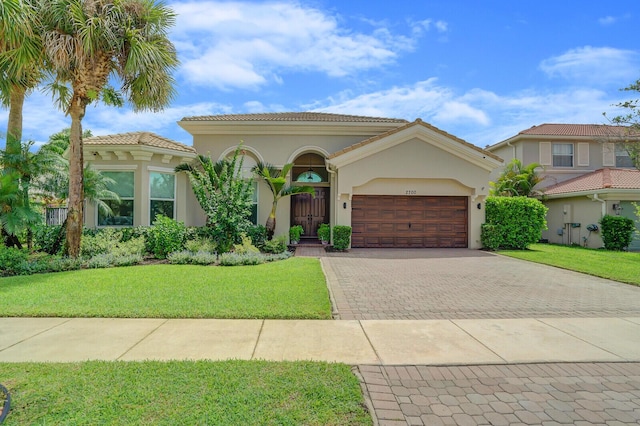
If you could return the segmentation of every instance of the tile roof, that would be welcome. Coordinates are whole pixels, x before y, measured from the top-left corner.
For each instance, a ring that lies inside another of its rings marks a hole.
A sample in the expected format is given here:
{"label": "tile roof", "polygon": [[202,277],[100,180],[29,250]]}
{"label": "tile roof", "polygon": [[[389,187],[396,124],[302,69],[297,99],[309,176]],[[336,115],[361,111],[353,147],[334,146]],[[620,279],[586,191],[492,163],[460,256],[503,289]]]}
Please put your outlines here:
{"label": "tile roof", "polygon": [[390,118],[360,116],[328,113],[310,112],[282,112],[280,113],[233,114],[185,117],[180,121],[219,121],[223,122],[244,121],[263,121],[314,122],[332,122],[377,123],[407,123],[407,120]]}
{"label": "tile roof", "polygon": [[607,189],[640,189],[640,170],[632,169],[627,169],[603,168],[586,174],[551,186],[544,189],[544,195],[552,195],[565,194],[577,192],[593,191]]}
{"label": "tile roof", "polygon": [[144,145],[158,148],[162,148],[177,151],[194,153],[196,152],[194,148],[155,134],[150,132],[132,132],[128,133],[91,137],[84,139],[83,142],[86,145]]}
{"label": "tile roof", "polygon": [[364,146],[402,131],[416,125],[421,125],[458,142],[484,155],[486,155],[497,160],[502,161],[502,159],[496,155],[448,133],[420,119],[417,119],[413,122],[408,122],[404,125],[372,137],[365,140],[349,146],[331,154],[327,157],[331,159]]}
{"label": "tile roof", "polygon": [[592,136],[618,136],[625,135],[629,128],[624,126],[601,125],[595,124],[553,124],[545,123],[522,131],[517,134],[522,135],[532,135],[555,136],[583,136],[587,137]]}

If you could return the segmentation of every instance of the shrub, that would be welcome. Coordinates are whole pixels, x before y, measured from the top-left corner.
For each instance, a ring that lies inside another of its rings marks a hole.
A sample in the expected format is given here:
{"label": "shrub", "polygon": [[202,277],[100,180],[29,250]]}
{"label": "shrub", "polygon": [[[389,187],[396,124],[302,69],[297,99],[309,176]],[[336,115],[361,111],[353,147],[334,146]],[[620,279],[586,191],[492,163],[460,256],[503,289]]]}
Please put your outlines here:
{"label": "shrub", "polygon": [[59,254],[53,252],[62,252],[63,245],[58,242],[62,226],[58,225],[54,225],[36,224],[33,229],[33,240],[35,249],[41,251],[51,254]]}
{"label": "shrub", "polygon": [[233,251],[238,254],[253,253],[260,253],[259,249],[255,247],[252,243],[251,239],[247,236],[243,234],[241,238],[242,238],[242,243],[240,244],[236,244],[234,245],[234,249]]}
{"label": "shrub", "polygon": [[631,243],[635,227],[634,220],[625,217],[606,215],[599,221],[602,226],[602,237],[604,245],[607,250],[621,251],[626,249]]}
{"label": "shrub", "polygon": [[350,245],[350,241],[352,230],[351,226],[337,225],[333,227],[333,247],[337,250],[346,250]]}
{"label": "shrub", "polygon": [[185,243],[185,249],[189,252],[195,253],[199,252],[216,253],[216,243],[209,239],[205,237],[195,237],[194,239],[188,239]]}
{"label": "shrub", "polygon": [[145,242],[144,237],[140,236],[136,237],[129,235],[129,239],[125,241],[122,231],[118,229],[109,228],[105,228],[96,231],[88,232],[84,235],[81,244],[81,255],[90,258],[103,254],[111,254],[117,256],[142,255],[145,251]]}
{"label": "shrub", "polygon": [[217,255],[214,253],[203,251],[193,252],[185,250],[184,251],[174,252],[170,253],[167,258],[171,264],[183,264],[206,265],[214,265],[217,261]]}
{"label": "shrub", "polygon": [[263,263],[286,259],[290,257],[292,254],[286,251],[278,254],[248,253],[241,254],[235,253],[225,253],[220,256],[220,266],[231,266],[254,265],[263,264]]}
{"label": "shrub", "polygon": [[265,242],[262,251],[266,253],[270,253],[277,254],[282,253],[287,251],[286,236],[279,236],[270,240]]}
{"label": "shrub", "polygon": [[3,276],[18,275],[22,274],[21,272],[24,268],[23,264],[29,264],[28,259],[29,255],[26,249],[9,248],[3,245],[0,245],[0,274]]}
{"label": "shrub", "polygon": [[168,254],[175,251],[179,251],[183,249],[186,235],[186,228],[184,223],[174,220],[160,214],[153,223],[153,227],[148,231],[149,243],[152,252],[157,258],[162,259],[166,258]]}
{"label": "shrub", "polygon": [[491,250],[502,249],[525,249],[540,239],[542,230],[546,229],[546,214],[548,209],[537,199],[520,196],[516,197],[487,197],[486,202],[486,222],[482,227],[481,237],[483,246]]}
{"label": "shrub", "polygon": [[319,225],[317,232],[318,237],[321,241],[326,242],[330,241],[331,231],[330,225],[325,223],[323,223]]}
{"label": "shrub", "polygon": [[290,227],[289,232],[289,238],[291,243],[299,242],[301,237],[302,234],[303,236],[304,231],[303,227],[300,225],[295,225]]}
{"label": "shrub", "polygon": [[107,268],[117,266],[131,266],[139,263],[143,260],[141,254],[126,254],[104,253],[94,256],[85,262],[85,266],[88,268]]}
{"label": "shrub", "polygon": [[251,239],[253,245],[261,250],[267,240],[267,228],[263,225],[253,225],[247,229],[246,235]]}

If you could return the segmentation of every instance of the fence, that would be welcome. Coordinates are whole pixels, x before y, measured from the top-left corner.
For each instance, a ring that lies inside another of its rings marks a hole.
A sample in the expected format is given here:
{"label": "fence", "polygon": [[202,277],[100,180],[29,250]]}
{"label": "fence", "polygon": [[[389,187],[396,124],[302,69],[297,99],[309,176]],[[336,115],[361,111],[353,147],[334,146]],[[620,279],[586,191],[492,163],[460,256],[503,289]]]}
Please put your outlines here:
{"label": "fence", "polygon": [[45,221],[46,225],[62,225],[67,217],[68,211],[68,207],[63,207],[53,208],[47,207],[45,214]]}

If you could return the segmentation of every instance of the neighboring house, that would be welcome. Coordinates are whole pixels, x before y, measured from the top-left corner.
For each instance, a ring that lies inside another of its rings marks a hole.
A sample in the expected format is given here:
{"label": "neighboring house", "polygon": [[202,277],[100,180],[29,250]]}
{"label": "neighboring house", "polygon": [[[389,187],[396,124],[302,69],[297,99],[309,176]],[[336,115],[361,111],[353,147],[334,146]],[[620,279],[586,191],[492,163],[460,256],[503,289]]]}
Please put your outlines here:
{"label": "neighboring house", "polygon": [[[582,245],[594,248],[603,247],[599,231],[590,231],[605,214],[625,216],[637,220],[632,202],[640,202],[640,171],[634,168],[631,160],[620,142],[626,138],[627,129],[619,126],[567,124],[542,124],[523,131],[508,139],[486,148],[504,159],[506,163],[515,157],[525,165],[536,162],[543,167],[537,171],[545,179],[535,188],[542,192],[541,199],[549,209],[547,216],[548,228],[541,236],[553,243]],[[636,234],[630,249],[640,249],[640,235]],[[501,172],[498,168],[493,173],[490,180],[495,180]]]}
{"label": "neighboring house", "polygon": [[[276,235],[287,235],[290,225],[299,224],[305,229],[303,237],[316,238],[319,223],[353,226],[352,247],[458,247],[481,248],[480,228],[485,219],[484,200],[488,194],[490,173],[503,163],[499,157],[419,120],[408,122],[404,120],[332,114],[301,112],[185,117],[178,124],[193,135],[193,148],[149,134],[130,134],[88,139],[85,143],[85,159],[121,182],[122,196],[127,203],[111,219],[92,212],[86,216],[95,218],[92,226],[149,225],[155,211],[170,211],[169,201],[173,203],[174,217],[192,226],[205,225],[205,217],[188,185],[186,177],[172,172],[175,165],[194,158],[197,153],[208,155],[215,161],[232,155],[238,145],[242,146],[246,176],[257,162],[267,162],[279,167],[292,161],[295,165],[289,178],[297,185],[309,185],[315,187],[315,197],[305,194],[284,198],[278,203]],[[264,224],[271,208],[272,196],[264,182],[256,181],[255,222]],[[166,182],[175,182],[174,192],[165,194]]]}

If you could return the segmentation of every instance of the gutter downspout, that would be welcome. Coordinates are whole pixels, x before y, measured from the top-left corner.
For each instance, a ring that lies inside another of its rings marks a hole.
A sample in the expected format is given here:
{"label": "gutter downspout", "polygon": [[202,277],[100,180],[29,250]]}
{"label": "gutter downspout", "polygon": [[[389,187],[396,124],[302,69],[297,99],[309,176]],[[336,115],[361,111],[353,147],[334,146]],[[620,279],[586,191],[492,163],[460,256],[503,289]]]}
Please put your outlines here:
{"label": "gutter downspout", "polygon": [[516,159],[516,148],[515,146],[511,144],[511,141],[507,141],[507,146],[510,146],[513,150],[513,159]]}
{"label": "gutter downspout", "polygon": [[[337,191],[337,182],[335,182],[337,175],[335,170],[331,170],[328,163],[327,163],[325,159],[325,168],[330,175],[332,175],[334,183]],[[338,206],[335,204],[333,209],[334,211],[332,221],[334,227],[337,223],[337,216]]]}
{"label": "gutter downspout", "polygon": [[602,215],[601,217],[604,217],[606,214],[607,210],[606,205],[606,201],[599,198],[598,194],[594,192],[592,200],[595,201],[597,201],[601,203],[602,209],[601,211]]}

